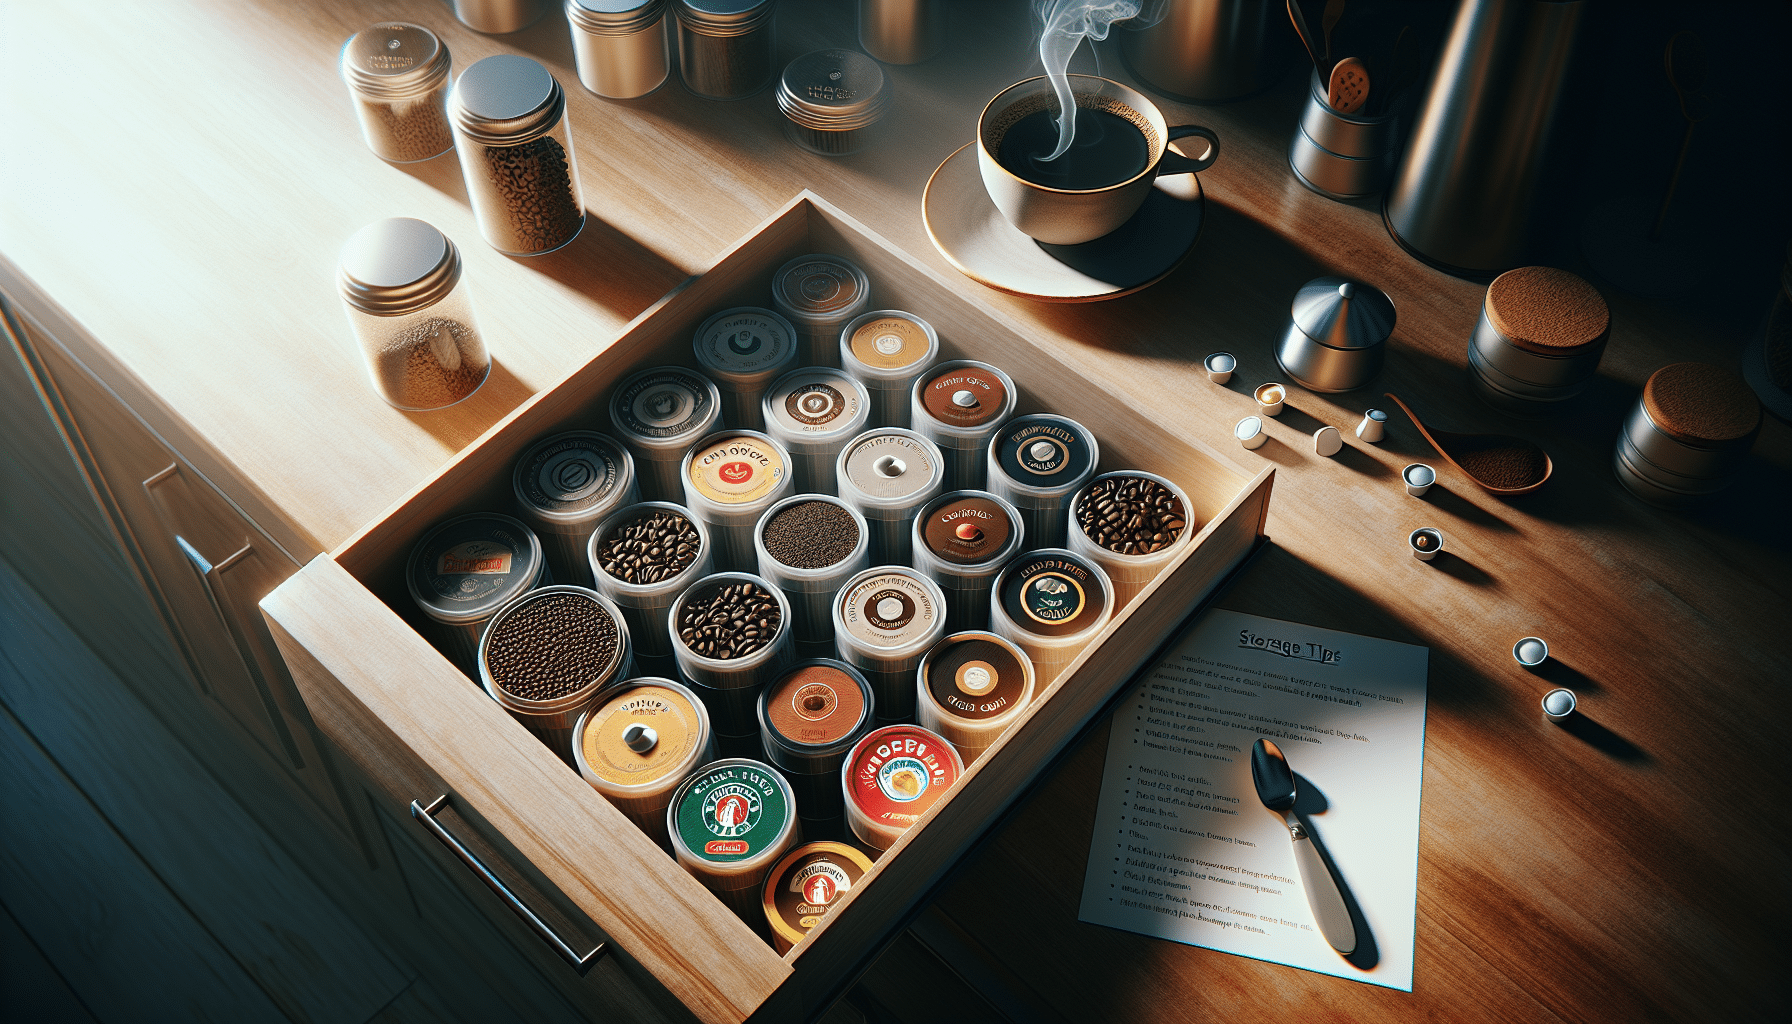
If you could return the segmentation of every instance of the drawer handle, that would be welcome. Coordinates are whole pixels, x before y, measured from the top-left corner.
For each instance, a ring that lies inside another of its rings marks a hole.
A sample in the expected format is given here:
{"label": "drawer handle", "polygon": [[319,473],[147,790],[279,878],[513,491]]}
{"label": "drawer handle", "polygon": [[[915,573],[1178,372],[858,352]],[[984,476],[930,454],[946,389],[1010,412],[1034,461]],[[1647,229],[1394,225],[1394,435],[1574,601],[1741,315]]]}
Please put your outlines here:
{"label": "drawer handle", "polygon": [[410,806],[411,815],[418,820],[442,843],[447,847],[508,905],[515,914],[582,977],[607,953],[607,943],[600,942],[589,952],[580,956],[546,923],[514,894],[509,887],[483,864],[476,855],[444,828],[434,816],[447,805],[448,795],[443,794],[426,807],[414,799]]}

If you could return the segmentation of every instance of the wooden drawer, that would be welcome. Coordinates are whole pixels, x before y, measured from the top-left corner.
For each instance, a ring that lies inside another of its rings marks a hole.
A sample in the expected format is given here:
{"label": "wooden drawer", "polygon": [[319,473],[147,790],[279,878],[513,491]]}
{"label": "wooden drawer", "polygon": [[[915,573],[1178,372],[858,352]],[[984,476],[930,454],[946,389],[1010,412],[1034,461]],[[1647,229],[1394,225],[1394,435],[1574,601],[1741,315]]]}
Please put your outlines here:
{"label": "wooden drawer", "polygon": [[[460,832],[547,917],[565,920],[572,945],[606,939],[622,968],[611,976],[704,1021],[810,1018],[822,1011],[919,908],[952,868],[1260,540],[1274,469],[1249,475],[1161,426],[951,288],[943,280],[828,204],[805,192],[719,261],[637,318],[613,345],[554,388],[536,395],[390,511],[332,553],[316,558],[261,603],[317,724],[390,801],[384,810],[414,828],[409,803],[448,795]],[[1160,473],[1184,486],[1204,526],[1191,548],[1118,617],[958,787],[886,854],[848,900],[803,942],[781,957],[422,638],[401,574],[411,544],[434,522],[460,512],[508,508],[510,466],[523,447],[543,434],[579,427],[608,428],[605,401],[612,384],[636,368],[670,362],[691,365],[690,332],[715,309],[742,304],[770,305],[770,277],[783,262],[810,251],[844,254],[869,272],[877,304],[914,310],[940,329],[943,358],[976,357],[1007,368],[1023,391],[1022,411],[1062,412],[1089,426],[1101,440],[1103,469],[1130,467]],[[481,899],[492,919],[514,929],[506,905],[488,892]],[[553,964],[563,994],[575,992],[581,980],[570,968]]]}

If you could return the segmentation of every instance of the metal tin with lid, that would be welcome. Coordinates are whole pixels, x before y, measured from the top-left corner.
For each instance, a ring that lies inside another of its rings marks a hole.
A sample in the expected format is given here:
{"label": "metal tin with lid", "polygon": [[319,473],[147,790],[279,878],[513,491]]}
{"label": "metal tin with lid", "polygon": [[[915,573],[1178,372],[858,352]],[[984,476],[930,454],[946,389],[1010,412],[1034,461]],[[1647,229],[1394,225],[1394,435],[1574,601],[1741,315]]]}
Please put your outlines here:
{"label": "metal tin with lid", "polygon": [[806,823],[833,823],[844,814],[838,776],[840,766],[850,748],[874,726],[875,700],[871,686],[858,670],[836,659],[809,659],[791,666],[761,690],[758,705],[759,731],[766,759],[784,773],[797,795],[799,813]]}
{"label": "metal tin with lid", "polygon": [[[601,522],[588,538],[587,559],[597,589],[620,607],[629,625],[637,655],[659,659],[668,658],[672,652],[668,629],[668,612],[675,597],[693,582],[711,574],[713,565],[712,544],[706,526],[681,505],[658,501],[633,504],[617,510]],[[602,558],[602,546],[618,530],[658,515],[672,521],[685,520],[695,532],[696,556],[683,569],[657,579],[632,582],[604,570]]]}
{"label": "metal tin with lid", "polygon": [[401,22],[385,22],[366,28],[345,42],[340,57],[340,70],[352,97],[365,141],[374,154],[390,162],[407,163],[430,159],[453,148],[453,139],[446,116],[446,98],[450,80],[451,56],[447,47],[435,34],[420,26]]}
{"label": "metal tin with lid", "polygon": [[1290,323],[1276,349],[1277,362],[1292,378],[1310,390],[1331,393],[1353,390],[1366,384],[1380,369],[1385,358],[1386,343],[1395,328],[1396,314],[1392,299],[1372,285],[1333,276],[1312,279],[1300,288],[1292,304]]}
{"label": "metal tin with lid", "polygon": [[677,861],[746,922],[762,915],[760,897],[765,874],[789,849],[801,843],[801,831],[793,793],[787,781],[771,766],[749,758],[727,758],[701,767],[680,785],[667,809],[667,828]]}
{"label": "metal tin with lid", "polygon": [[841,842],[821,841],[807,843],[788,852],[767,874],[762,893],[762,908],[772,933],[776,950],[782,955],[799,943],[872,867],[870,859],[852,846]]}
{"label": "metal tin with lid", "polygon": [[1675,508],[1689,506],[1727,486],[1746,460],[1763,421],[1760,402],[1740,373],[1708,363],[1684,362],[1667,365],[1652,374],[1618,435],[1613,467],[1620,481],[1636,496],[1656,506]]}
{"label": "metal tin with lid", "polygon": [[791,452],[796,490],[803,493],[838,494],[836,467],[839,454],[851,439],[862,433],[870,415],[870,395],[861,382],[843,371],[825,366],[793,370],[775,381],[765,393],[761,402],[766,434],[783,444]]}
{"label": "metal tin with lid", "polygon": [[841,777],[849,826],[860,841],[877,850],[887,850],[952,788],[965,771],[964,762],[951,744],[938,734],[915,724],[894,724],[874,730],[860,739],[842,764]]}
{"label": "metal tin with lid", "polygon": [[448,106],[468,195],[483,238],[495,249],[513,255],[536,255],[558,249],[573,240],[584,226],[585,212],[570,130],[565,117],[565,94],[559,83],[540,62],[515,54],[497,54],[474,63],[455,80]]}
{"label": "metal tin with lid", "polygon": [[602,701],[582,714],[575,724],[572,739],[573,760],[581,776],[659,845],[669,849],[665,812],[674,788],[697,767],[715,760],[714,739],[707,710],[696,694],[679,682],[661,677],[635,677],[605,691]]}
{"label": "metal tin with lid", "polygon": [[914,429],[940,447],[946,466],[946,486],[953,490],[983,488],[987,480],[986,450],[991,437],[1013,414],[1020,394],[1012,379],[998,367],[973,360],[952,360],[935,365],[916,379],[911,396],[911,419]]}
{"label": "metal tin with lid", "polygon": [[678,20],[678,47],[681,75],[689,91],[705,98],[727,100],[743,98],[759,92],[770,81],[774,70],[774,45],[773,20],[777,0],[671,0]]}
{"label": "metal tin with lid", "polygon": [[885,64],[908,65],[924,62],[939,52],[945,45],[948,32],[948,12],[945,0],[858,0],[858,36],[860,44],[868,54]]}
{"label": "metal tin with lid", "polygon": [[1099,462],[1099,445],[1093,433],[1072,419],[1050,414],[1033,414],[1008,421],[991,439],[987,459],[989,490],[1013,504],[1024,518],[1026,541],[1032,547],[1060,547],[1067,541],[1067,506],[1072,495],[1095,476]]}
{"label": "metal tin with lid", "polygon": [[431,527],[412,547],[405,570],[406,585],[413,601],[437,628],[438,647],[472,677],[477,678],[478,644],[486,623],[505,604],[543,582],[545,564],[539,539],[527,525],[510,516],[493,513],[473,513],[447,519]]}
{"label": "metal tin with lid", "polygon": [[1016,644],[992,632],[968,631],[946,636],[927,653],[917,671],[917,719],[920,725],[948,739],[968,766],[974,764],[1018,719],[1035,695],[1035,673],[1029,657]]}
{"label": "metal tin with lid", "polygon": [[452,241],[428,223],[412,218],[390,218],[365,226],[350,238],[339,255],[338,290],[376,393],[392,406],[409,411],[434,410],[458,403],[477,391],[489,373],[491,359],[476,323],[469,293],[463,283],[461,254]]}
{"label": "metal tin with lid", "polygon": [[521,30],[541,18],[550,8],[549,0],[449,0],[457,19],[474,30],[489,34],[506,34]]}
{"label": "metal tin with lid", "polygon": [[916,431],[888,427],[871,429],[854,438],[841,452],[835,469],[841,498],[862,514],[870,528],[870,560],[874,565],[903,565],[910,564],[912,523],[919,509],[942,491],[944,482],[943,458],[937,446]]}
{"label": "metal tin with lid", "polygon": [[948,629],[953,632],[988,628],[990,607],[989,592],[996,576],[1007,562],[1025,548],[1025,525],[1017,508],[988,491],[960,490],[944,493],[923,507],[914,519],[912,545],[913,565],[939,584],[946,600]]}
{"label": "metal tin with lid", "polygon": [[1115,606],[1113,585],[1100,565],[1066,549],[1047,548],[1032,551],[1010,562],[999,575],[991,592],[991,630],[1021,647],[1032,661],[1040,689],[1049,686],[1111,619]]}
{"label": "metal tin with lid", "polygon": [[776,97],[778,107],[785,117],[785,136],[801,147],[822,155],[842,155],[857,152],[868,142],[872,127],[887,112],[893,97],[893,86],[877,62],[851,49],[831,48],[808,53],[791,60],[782,73]]}
{"label": "metal tin with lid", "polygon": [[[567,763],[573,761],[572,734],[579,717],[613,683],[632,675],[632,651],[626,621],[614,603],[594,590],[569,584],[540,587],[505,604],[487,623],[478,647],[478,679],[488,695]],[[578,685],[540,698],[520,695],[512,679],[513,672],[550,673],[578,678]]]}
{"label": "metal tin with lid", "polygon": [[862,314],[846,324],[838,338],[841,367],[865,384],[873,399],[871,426],[910,427],[909,391],[915,380],[937,356],[940,342],[934,327],[917,315],[897,310],[877,310]]}
{"label": "metal tin with lid", "polygon": [[642,493],[647,499],[683,503],[685,491],[679,471],[683,458],[696,441],[713,430],[720,416],[720,393],[716,384],[696,371],[678,366],[662,366],[639,371],[624,379],[611,394],[609,404],[610,417],[620,439],[628,446],[634,456]]}
{"label": "metal tin with lid", "polygon": [[1578,395],[1596,371],[1609,335],[1610,313],[1603,296],[1589,283],[1569,271],[1546,267],[1524,267],[1502,273],[1488,287],[1477,324],[1468,347],[1469,378],[1476,393],[1497,408],[1513,411],[1543,411]]}
{"label": "metal tin with lid", "polygon": [[847,258],[831,254],[817,253],[799,257],[784,264],[773,277],[773,307],[794,324],[803,339],[802,363],[815,367],[837,367],[840,362],[838,340],[842,325],[869,308],[871,296],[870,282],[864,271]]}
{"label": "metal tin with lid", "polygon": [[670,50],[666,0],[565,0],[564,8],[571,33],[575,65],[581,84],[594,94],[613,99],[636,98],[655,91],[669,76]]}
{"label": "metal tin with lid", "polygon": [[617,509],[639,501],[632,457],[620,443],[601,433],[580,430],[539,438],[517,458],[512,475],[512,491],[520,516],[536,530],[557,579],[587,587],[594,583],[589,558],[589,541],[597,523]]}
{"label": "metal tin with lid", "polygon": [[913,721],[915,706],[914,673],[926,651],[946,632],[944,597],[936,583],[912,568],[897,566],[874,566],[854,576],[842,587],[833,604],[833,622],[838,656],[864,673],[876,693],[877,713],[880,722]]}
{"label": "metal tin with lid", "polygon": [[706,525],[713,541],[717,569],[749,572],[756,568],[755,527],[763,512],[791,492],[791,458],[783,446],[764,433],[746,430],[723,430],[704,437],[683,456],[680,474],[685,506]]}
{"label": "metal tin with lid", "polygon": [[785,317],[769,309],[742,306],[722,310],[705,319],[693,336],[693,349],[697,362],[707,376],[717,384],[722,400],[722,424],[757,431],[765,429],[760,399],[772,381],[795,366],[798,350],[795,328]]}

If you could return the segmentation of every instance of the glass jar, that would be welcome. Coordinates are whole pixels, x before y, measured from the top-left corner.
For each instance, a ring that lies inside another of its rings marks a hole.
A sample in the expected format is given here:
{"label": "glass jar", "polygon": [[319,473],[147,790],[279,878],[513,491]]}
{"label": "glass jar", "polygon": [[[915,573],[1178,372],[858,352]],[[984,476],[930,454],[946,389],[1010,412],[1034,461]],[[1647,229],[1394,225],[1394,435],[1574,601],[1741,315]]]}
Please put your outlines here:
{"label": "glass jar", "polygon": [[774,71],[773,18],[776,0],[674,0],[679,23],[678,46],[681,74],[686,85],[695,95],[722,100],[738,99],[757,93],[769,83]]}
{"label": "glass jar", "polygon": [[669,75],[669,41],[666,23],[666,0],[566,0],[564,7],[570,29],[578,78],[587,90],[607,98],[623,99],[641,97],[656,90]]}
{"label": "glass jar", "polygon": [[361,347],[375,391],[392,406],[409,411],[425,411],[455,405],[477,391],[488,375],[491,360],[476,325],[469,294],[463,285],[459,249],[433,226],[413,218],[391,218],[366,226],[351,237],[340,255],[338,281],[349,323]]}
{"label": "glass jar", "polygon": [[804,54],[791,62],[784,70],[777,93],[777,105],[785,117],[785,134],[795,145],[822,155],[844,155],[860,151],[869,139],[873,126],[889,108],[893,89],[877,62],[853,50],[827,49]]}
{"label": "glass jar", "polygon": [[347,40],[340,55],[340,71],[348,87],[366,144],[378,157],[398,164],[432,159],[454,147],[445,110],[452,61],[448,48],[427,28],[393,21],[369,27]]}
{"label": "glass jar", "polygon": [[493,248],[511,255],[537,255],[558,249],[572,241],[583,227],[585,214],[561,86],[541,63],[518,55],[500,54],[476,62],[461,74],[449,97],[449,115],[471,204],[482,235]]}

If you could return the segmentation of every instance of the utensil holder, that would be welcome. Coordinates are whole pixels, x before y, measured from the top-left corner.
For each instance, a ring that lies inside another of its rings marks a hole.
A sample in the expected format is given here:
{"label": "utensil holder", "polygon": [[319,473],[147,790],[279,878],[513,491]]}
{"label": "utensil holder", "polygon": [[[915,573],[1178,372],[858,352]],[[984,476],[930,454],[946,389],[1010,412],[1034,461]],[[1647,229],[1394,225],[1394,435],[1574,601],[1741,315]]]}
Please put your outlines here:
{"label": "utensil holder", "polygon": [[1401,119],[1397,110],[1373,116],[1339,113],[1328,104],[1326,85],[1315,70],[1311,73],[1308,99],[1289,147],[1288,162],[1297,179],[1308,189],[1333,200],[1346,201],[1374,195],[1386,187],[1395,169],[1401,140]]}

